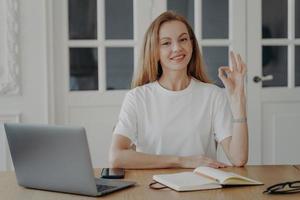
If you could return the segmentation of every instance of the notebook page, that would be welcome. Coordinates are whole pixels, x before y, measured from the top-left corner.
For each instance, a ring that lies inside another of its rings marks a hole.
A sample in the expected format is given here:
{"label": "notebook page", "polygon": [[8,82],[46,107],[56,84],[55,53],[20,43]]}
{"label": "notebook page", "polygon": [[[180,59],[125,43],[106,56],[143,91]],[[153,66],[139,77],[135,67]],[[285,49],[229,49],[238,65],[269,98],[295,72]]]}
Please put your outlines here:
{"label": "notebook page", "polygon": [[[195,169],[194,172],[195,173],[209,177],[214,178],[221,184],[238,184],[236,185],[247,184],[254,185],[263,184],[263,183],[237,174],[230,172],[225,172],[221,170],[208,167],[199,167]],[[228,183],[227,181],[228,179]],[[242,181],[243,180],[245,181]]]}
{"label": "notebook page", "polygon": [[226,179],[234,177],[236,177],[236,175],[232,173],[228,172],[224,172],[224,171],[208,167],[200,166],[194,170],[194,173],[198,173],[198,174],[207,176],[213,179],[216,179],[219,183],[223,183]]}
{"label": "notebook page", "polygon": [[168,174],[154,175],[153,178],[155,180],[176,190],[194,190],[201,189],[216,188],[220,188],[221,186],[220,185],[216,185],[216,181],[202,177],[199,176],[194,173],[190,172],[180,172],[182,173]]}

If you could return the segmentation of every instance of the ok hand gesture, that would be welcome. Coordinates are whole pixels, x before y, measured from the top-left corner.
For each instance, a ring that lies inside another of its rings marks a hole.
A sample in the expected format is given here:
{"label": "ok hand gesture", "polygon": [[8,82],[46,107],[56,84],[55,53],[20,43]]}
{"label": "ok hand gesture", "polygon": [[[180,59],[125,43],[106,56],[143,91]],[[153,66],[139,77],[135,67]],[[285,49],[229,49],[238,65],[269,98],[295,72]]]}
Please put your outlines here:
{"label": "ok hand gesture", "polygon": [[[222,81],[226,89],[233,115],[234,118],[235,114],[240,115],[241,111],[240,109],[244,107],[245,107],[245,99],[244,84],[244,80],[246,73],[246,69],[247,71],[246,65],[239,54],[234,54],[231,50],[230,55],[230,57],[232,62],[232,66],[221,66],[218,70],[218,75],[219,77]],[[236,117],[240,117],[241,116],[236,116]]]}

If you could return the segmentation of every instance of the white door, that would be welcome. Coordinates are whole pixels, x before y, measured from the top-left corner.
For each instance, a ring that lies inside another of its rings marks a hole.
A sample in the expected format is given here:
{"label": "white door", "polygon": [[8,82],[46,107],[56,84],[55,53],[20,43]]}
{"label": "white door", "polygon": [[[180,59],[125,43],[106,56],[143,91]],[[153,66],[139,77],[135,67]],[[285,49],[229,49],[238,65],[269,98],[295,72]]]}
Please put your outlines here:
{"label": "white door", "polygon": [[248,0],[247,4],[248,42],[247,54],[248,68],[248,92],[249,108],[248,106],[250,135],[252,135],[251,145],[252,161],[256,163],[271,164],[287,164],[300,163],[300,148],[299,144],[300,138],[300,61],[300,0]]}
{"label": "white door", "polygon": [[228,65],[229,51],[232,49],[239,52],[245,59],[246,55],[246,15],[246,0],[189,0],[185,1],[179,0],[68,0],[53,0],[53,17],[54,59],[54,70],[55,122],[59,124],[68,124],[84,126],[86,129],[93,163],[94,167],[107,166],[108,153],[113,126],[116,122],[124,95],[129,89],[133,71],[137,66],[138,56],[144,33],[152,20],[165,10],[174,10],[185,16],[193,27],[200,43],[207,66],[208,72],[218,85],[222,86],[217,77],[217,68],[221,65]]}
{"label": "white door", "polygon": [[133,72],[137,63],[139,48],[143,33],[150,22],[152,13],[147,9],[151,6],[151,2],[146,0],[83,0],[55,0],[53,3],[54,45],[54,63],[55,119],[55,123],[73,125],[84,126],[86,129],[93,165],[96,167],[108,165],[108,152],[111,139],[112,130],[116,122],[124,94],[130,88],[130,84]]}

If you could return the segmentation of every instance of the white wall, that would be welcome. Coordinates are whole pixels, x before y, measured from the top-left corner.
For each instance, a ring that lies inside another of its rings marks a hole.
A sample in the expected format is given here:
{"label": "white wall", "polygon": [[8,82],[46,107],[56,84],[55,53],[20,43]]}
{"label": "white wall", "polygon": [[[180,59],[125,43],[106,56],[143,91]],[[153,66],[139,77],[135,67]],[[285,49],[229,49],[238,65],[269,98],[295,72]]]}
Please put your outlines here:
{"label": "white wall", "polygon": [[[48,101],[47,60],[47,33],[46,20],[47,20],[46,13],[46,0],[18,0],[19,12],[19,58],[21,91],[21,95],[11,96],[0,96],[0,117],[9,114],[15,114],[20,113],[20,121],[27,123],[48,123]],[[3,163],[6,159],[3,156],[3,148],[0,148],[0,170],[8,166]],[[4,145],[1,139],[5,138],[2,130],[0,127],[0,133],[2,137],[0,135],[0,145]]]}

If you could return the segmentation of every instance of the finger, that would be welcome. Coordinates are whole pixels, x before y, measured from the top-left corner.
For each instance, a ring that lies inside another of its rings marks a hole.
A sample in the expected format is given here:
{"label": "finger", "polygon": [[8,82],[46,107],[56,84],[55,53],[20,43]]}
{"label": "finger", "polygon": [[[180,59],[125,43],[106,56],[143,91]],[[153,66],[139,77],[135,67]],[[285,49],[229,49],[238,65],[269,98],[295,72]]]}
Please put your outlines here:
{"label": "finger", "polygon": [[218,166],[212,163],[209,163],[207,166],[209,167],[216,168],[216,169],[219,168]]}
{"label": "finger", "polygon": [[208,166],[215,168],[225,168],[225,165],[222,165],[218,163],[209,163]]}
{"label": "finger", "polygon": [[228,165],[224,163],[217,161],[215,161],[215,163],[217,166],[221,168],[228,167]]}
{"label": "finger", "polygon": [[207,160],[209,163],[210,164],[215,167],[220,168],[228,167],[228,165],[222,162],[221,162],[208,158]]}
{"label": "finger", "polygon": [[207,163],[207,166],[214,168],[220,168],[219,165],[218,165],[214,162],[211,162]]}
{"label": "finger", "polygon": [[234,51],[230,51],[231,63],[231,71],[233,71],[237,70],[237,64],[235,56],[233,52]]}
{"label": "finger", "polygon": [[218,70],[218,76],[225,85],[228,83],[228,78],[230,75],[231,71],[229,67],[221,66]]}
{"label": "finger", "polygon": [[229,77],[232,72],[230,69],[230,67],[226,66],[221,66],[220,68],[219,66],[218,73],[220,73],[220,77],[221,76],[226,78]]}
{"label": "finger", "polygon": [[219,163],[222,168],[229,167],[229,165],[225,163],[221,162],[219,162]]}
{"label": "finger", "polygon": [[243,61],[242,66],[242,71],[241,71],[243,75],[245,75],[247,71],[247,66]]}
{"label": "finger", "polygon": [[237,56],[238,62],[239,67],[240,65],[240,71],[244,76],[246,74],[247,68],[246,64],[245,63],[241,57],[239,53]]}
{"label": "finger", "polygon": [[243,62],[241,57],[240,54],[237,54],[237,68],[238,72],[241,72],[242,70],[242,64]]}

